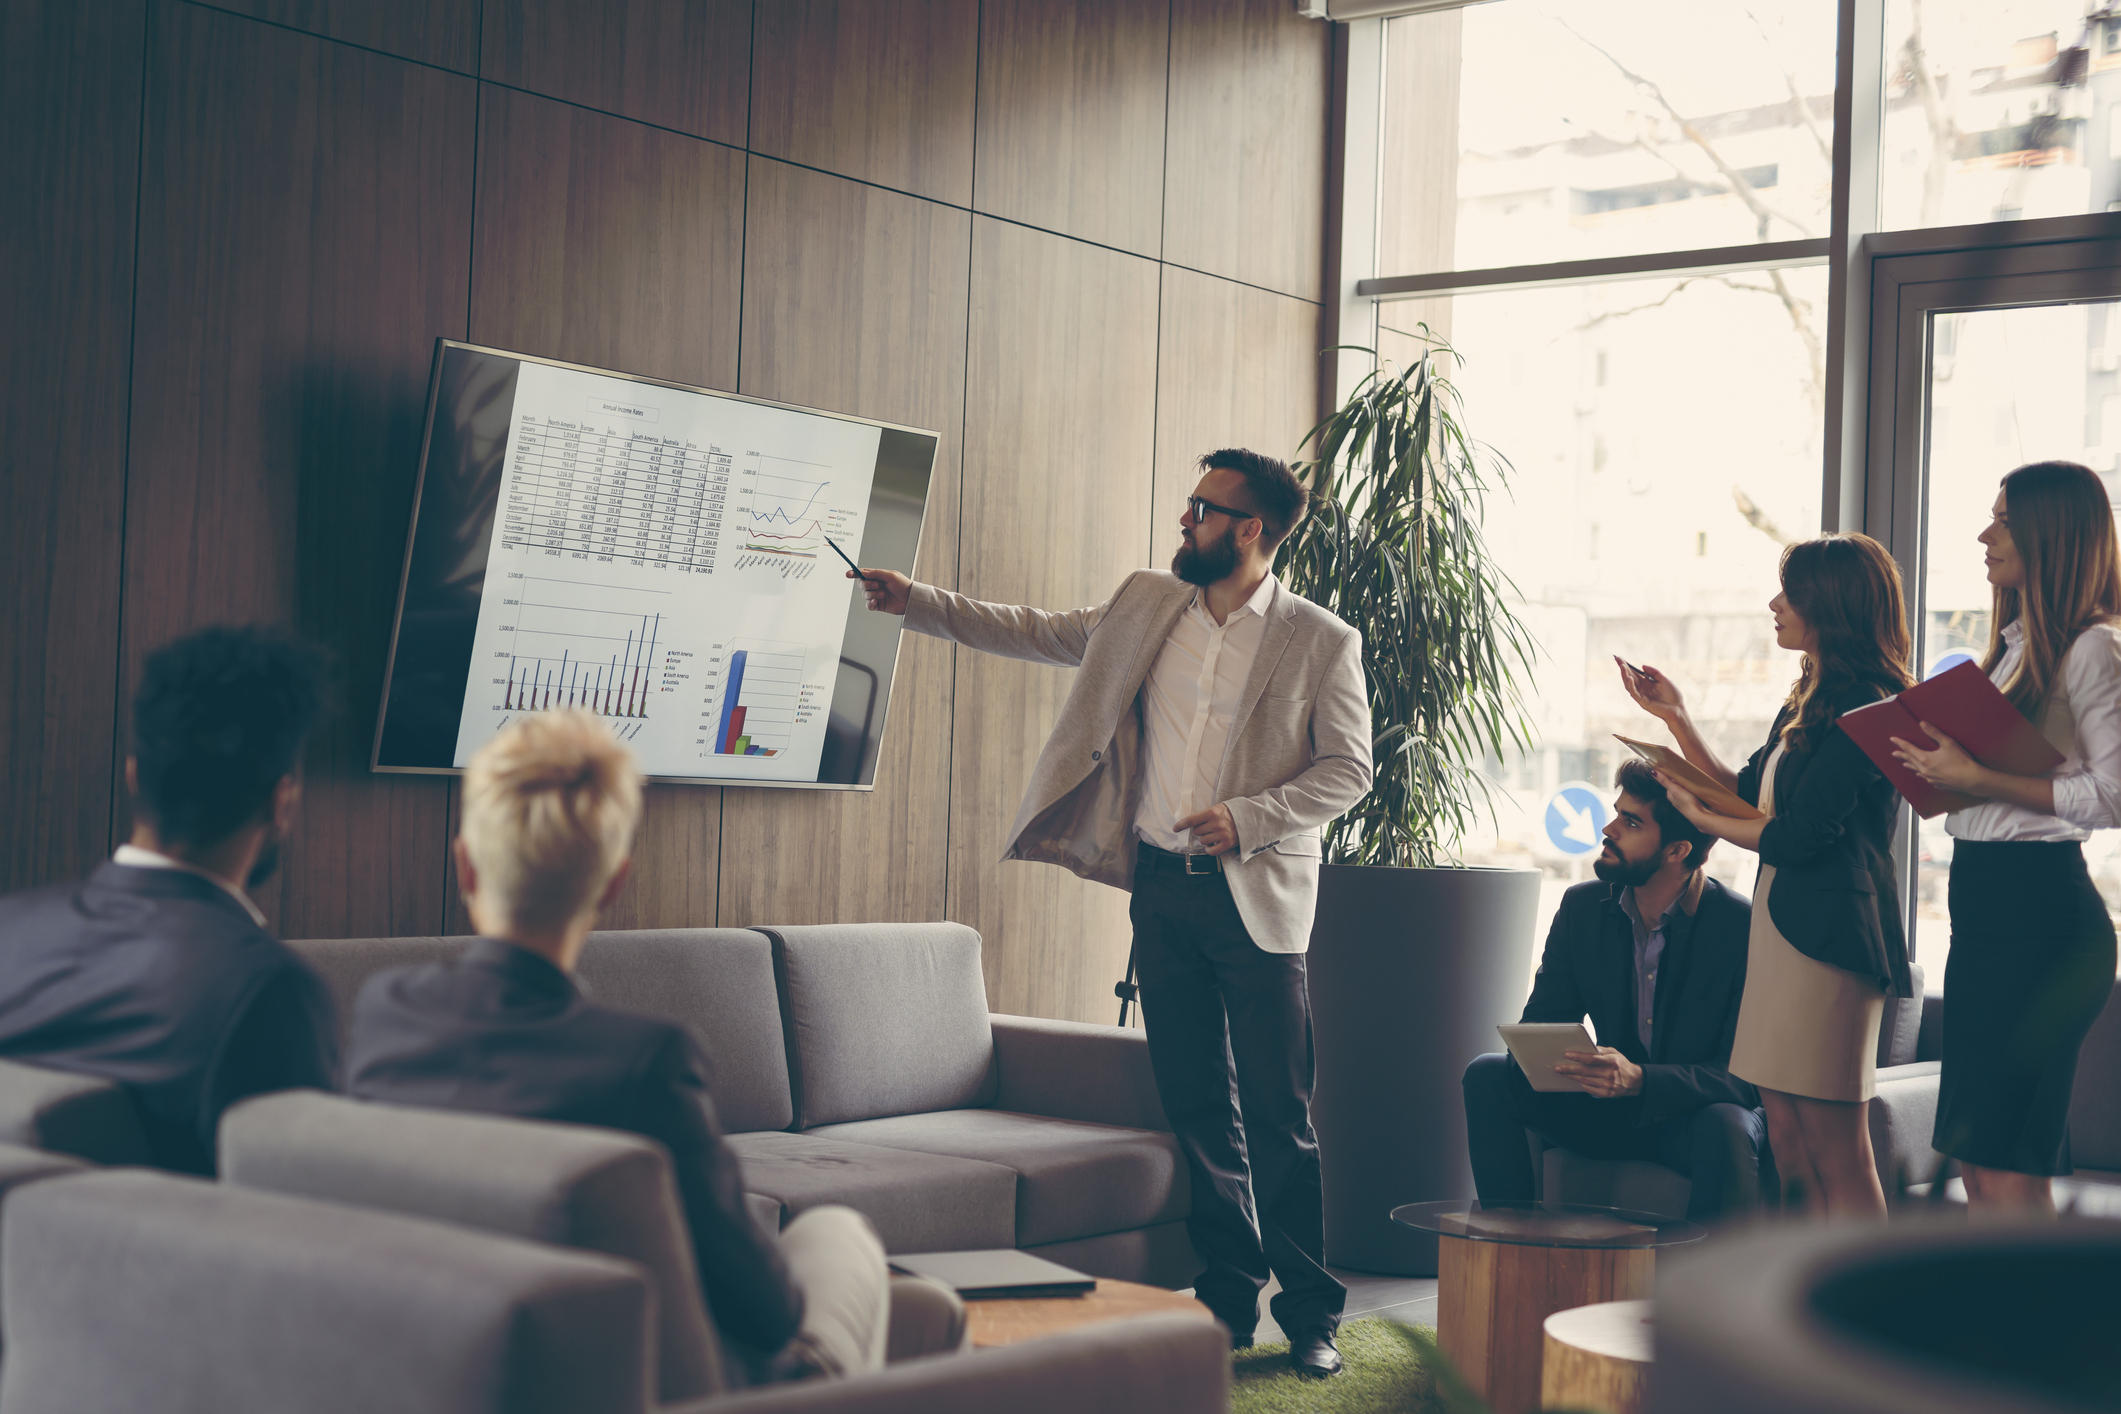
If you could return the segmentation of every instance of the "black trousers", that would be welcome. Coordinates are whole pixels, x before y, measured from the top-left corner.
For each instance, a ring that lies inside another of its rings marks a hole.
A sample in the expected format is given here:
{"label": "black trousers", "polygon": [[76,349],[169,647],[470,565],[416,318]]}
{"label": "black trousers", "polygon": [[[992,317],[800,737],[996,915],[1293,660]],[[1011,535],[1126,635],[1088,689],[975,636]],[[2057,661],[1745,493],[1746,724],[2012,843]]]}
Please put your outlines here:
{"label": "black trousers", "polygon": [[1186,875],[1145,847],[1137,866],[1130,909],[1147,1040],[1159,1095],[1190,1169],[1189,1235],[1204,1264],[1195,1293],[1235,1334],[1250,1334],[1258,1320],[1258,1295],[1271,1272],[1282,1285],[1271,1306],[1275,1320],[1286,1332],[1337,1328],[1346,1290],[1324,1267],[1320,1158],[1309,1112],[1315,1068],[1304,956],[1266,952],[1252,942],[1221,873]]}
{"label": "black trousers", "polygon": [[1660,1124],[1641,1125],[1639,1095],[1602,1099],[1583,1093],[1538,1092],[1506,1052],[1476,1057],[1462,1077],[1470,1157],[1479,1199],[1491,1203],[1533,1200],[1535,1181],[1525,1130],[1531,1129],[1555,1146],[1594,1158],[1648,1160],[1685,1174],[1691,1182],[1687,1218],[1706,1224],[1767,1200],[1772,1205],[1777,1185],[1762,1111],[1725,1103],[1708,1105]]}
{"label": "black trousers", "polygon": [[2112,993],[2116,962],[2116,934],[2076,842],[1958,840],[1948,880],[1952,946],[1946,965],[1942,1068],[1933,1146],[1964,1163],[2032,1175],[2071,1174],[2068,1116],[2081,1045]]}

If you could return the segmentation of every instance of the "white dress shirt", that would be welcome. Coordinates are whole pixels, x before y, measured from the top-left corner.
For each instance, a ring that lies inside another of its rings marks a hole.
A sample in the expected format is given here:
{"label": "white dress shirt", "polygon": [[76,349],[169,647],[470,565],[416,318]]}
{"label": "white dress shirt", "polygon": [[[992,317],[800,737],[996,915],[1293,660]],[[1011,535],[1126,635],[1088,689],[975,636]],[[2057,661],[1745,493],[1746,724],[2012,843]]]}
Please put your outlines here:
{"label": "white dress shirt", "polygon": [[[2092,830],[2121,825],[2121,626],[2099,625],[2082,631],[2065,654],[2058,673],[2060,692],[2074,718],[2073,742],[2065,750],[2065,761],[2052,775],[2055,813],[2045,814],[2001,801],[1991,801],[1947,815],[1947,830],[1952,837],[1976,841],[2084,841]],[[2002,631],[2005,650],[1991,679],[2001,685],[2023,656],[2023,623],[2014,621]]]}
{"label": "white dress shirt", "polygon": [[1218,626],[1208,611],[1203,590],[1196,588],[1191,603],[1177,620],[1151,668],[1144,687],[1145,786],[1135,822],[1140,839],[1173,852],[1202,852],[1192,833],[1173,830],[1174,822],[1218,803],[1214,793],[1236,713],[1262,639],[1279,584],[1270,571],[1250,598]]}
{"label": "white dress shirt", "polygon": [[238,902],[259,928],[266,928],[267,922],[265,915],[245,893],[227,881],[200,868],[153,851],[127,844],[117,847],[111,862],[124,867],[171,870],[195,875],[216,885]]}

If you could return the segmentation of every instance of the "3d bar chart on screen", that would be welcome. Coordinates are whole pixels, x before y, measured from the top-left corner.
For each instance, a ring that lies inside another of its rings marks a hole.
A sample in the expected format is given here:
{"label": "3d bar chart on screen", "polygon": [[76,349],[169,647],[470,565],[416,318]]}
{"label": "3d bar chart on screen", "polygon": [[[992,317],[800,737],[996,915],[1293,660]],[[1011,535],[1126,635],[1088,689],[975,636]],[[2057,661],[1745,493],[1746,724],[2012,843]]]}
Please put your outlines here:
{"label": "3d bar chart on screen", "polygon": [[879,441],[875,426],[759,404],[696,395],[525,360],[517,375],[473,650],[473,672],[457,733],[456,766],[516,715],[565,707],[593,711],[633,746],[645,774],[803,780],[817,777],[849,609],[849,588],[839,573],[811,574],[827,533],[847,545],[861,542]]}

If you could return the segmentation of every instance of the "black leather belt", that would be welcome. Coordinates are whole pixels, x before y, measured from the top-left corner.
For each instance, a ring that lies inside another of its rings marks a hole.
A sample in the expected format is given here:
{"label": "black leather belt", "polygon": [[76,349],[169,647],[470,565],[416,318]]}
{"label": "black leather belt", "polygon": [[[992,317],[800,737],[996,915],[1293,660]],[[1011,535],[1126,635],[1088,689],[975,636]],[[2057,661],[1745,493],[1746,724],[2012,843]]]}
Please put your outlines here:
{"label": "black leather belt", "polygon": [[1223,873],[1220,856],[1202,853],[1182,853],[1165,850],[1144,841],[1138,841],[1138,866],[1155,870],[1195,875],[1217,875]]}

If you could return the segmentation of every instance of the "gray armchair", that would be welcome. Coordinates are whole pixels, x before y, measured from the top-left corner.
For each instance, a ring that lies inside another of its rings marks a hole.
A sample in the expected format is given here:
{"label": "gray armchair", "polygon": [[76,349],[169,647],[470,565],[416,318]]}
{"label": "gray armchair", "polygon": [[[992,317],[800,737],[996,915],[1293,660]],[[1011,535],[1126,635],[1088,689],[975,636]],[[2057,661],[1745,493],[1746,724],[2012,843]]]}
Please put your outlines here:
{"label": "gray armchair", "polygon": [[123,1088],[107,1080],[9,1061],[0,1061],[0,1143],[71,1155],[98,1164],[152,1164],[154,1159],[134,1101]]}
{"label": "gray armchair", "polygon": [[[0,1407],[13,1414],[285,1414],[647,1414],[653,1389],[654,1291],[639,1264],[433,1221],[132,1169],[86,1173],[33,1184],[14,1196],[0,1215],[0,1289],[10,1303],[10,1351],[0,1370]],[[1098,1326],[1003,1350],[906,1362],[862,1379],[792,1385],[668,1407],[686,1414],[989,1414],[1075,1414],[1083,1409],[1209,1414],[1226,1410],[1228,1350],[1220,1328],[1180,1316]]]}

